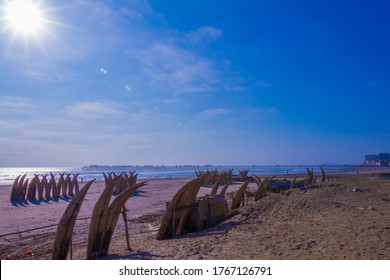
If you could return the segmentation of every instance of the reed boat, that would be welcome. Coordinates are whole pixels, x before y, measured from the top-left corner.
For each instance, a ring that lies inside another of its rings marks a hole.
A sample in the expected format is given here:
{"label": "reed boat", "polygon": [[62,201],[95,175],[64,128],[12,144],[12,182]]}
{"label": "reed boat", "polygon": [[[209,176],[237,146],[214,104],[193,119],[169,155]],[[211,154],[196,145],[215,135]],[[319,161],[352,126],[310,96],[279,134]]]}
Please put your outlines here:
{"label": "reed boat", "polygon": [[272,179],[271,186],[272,187],[278,187],[282,189],[295,188],[299,188],[304,186],[306,181],[307,181],[307,177],[302,179],[289,180],[285,179]]}
{"label": "reed boat", "polygon": [[234,174],[233,173],[231,180],[232,178],[232,181],[236,182],[240,182],[242,178],[241,177],[241,176]]}
{"label": "reed boat", "polygon": [[390,173],[376,173],[371,176],[376,180],[390,180]]}

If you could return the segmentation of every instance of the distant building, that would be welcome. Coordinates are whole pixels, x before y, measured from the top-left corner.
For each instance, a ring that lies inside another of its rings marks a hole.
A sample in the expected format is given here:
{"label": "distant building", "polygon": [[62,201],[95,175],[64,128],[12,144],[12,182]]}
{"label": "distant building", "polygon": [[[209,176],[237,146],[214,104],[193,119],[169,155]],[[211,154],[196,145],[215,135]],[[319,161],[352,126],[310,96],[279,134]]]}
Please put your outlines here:
{"label": "distant building", "polygon": [[390,160],[390,154],[388,153],[379,153],[378,156],[379,156],[379,160],[382,166],[389,166]]}
{"label": "distant building", "polygon": [[379,160],[382,161],[387,161],[387,163],[390,159],[390,154],[388,153],[379,153],[378,156],[379,156]]}
{"label": "distant building", "polygon": [[366,165],[375,166],[389,166],[390,164],[390,154],[388,153],[380,153],[376,155],[375,154],[367,155],[365,155],[365,160],[364,164]]}
{"label": "distant building", "polygon": [[373,161],[379,161],[379,155],[365,155],[365,160],[366,162]]}

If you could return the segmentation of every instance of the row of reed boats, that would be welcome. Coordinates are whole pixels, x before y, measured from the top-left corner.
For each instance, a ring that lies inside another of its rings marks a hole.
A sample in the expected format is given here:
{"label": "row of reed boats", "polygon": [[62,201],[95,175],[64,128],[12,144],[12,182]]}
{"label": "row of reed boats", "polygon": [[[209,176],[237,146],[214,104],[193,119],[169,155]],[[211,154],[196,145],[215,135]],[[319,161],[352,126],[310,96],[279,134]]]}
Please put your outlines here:
{"label": "row of reed boats", "polygon": [[[280,179],[273,177],[262,178],[256,175],[246,176],[238,190],[230,193],[231,201],[227,197],[227,190],[233,183],[231,172],[211,173],[202,173],[179,189],[168,204],[156,237],[159,240],[168,239],[191,232],[197,232],[217,225],[225,220],[233,210],[245,205],[245,197],[248,193],[247,189],[249,185],[255,183],[257,189],[252,193],[255,202],[265,197],[270,193],[277,193],[290,188],[301,188],[315,183],[319,175],[315,175],[313,171],[308,169],[307,177],[303,178],[296,176],[292,179]],[[125,203],[135,191],[148,184],[146,181],[137,183],[137,176],[136,172],[117,174],[103,174],[105,179],[105,188],[92,210],[88,236],[88,243],[86,255],[87,260],[107,256],[115,227],[121,213],[126,224],[127,222]],[[59,222],[53,248],[52,259],[66,259],[72,242],[73,229],[85,196],[95,179],[86,183],[83,188],[77,190]],[[209,194],[198,196],[201,187],[210,187],[210,182],[214,183]],[[321,181],[325,181],[325,173],[321,168]],[[13,193],[17,189],[17,182],[12,188]],[[64,187],[64,195],[68,193]],[[48,197],[51,191],[47,191]],[[56,188],[55,194],[59,193]]]}
{"label": "row of reed boats", "polygon": [[[245,204],[245,194],[248,194],[247,189],[250,183],[255,183],[257,187],[252,195],[256,201],[268,195],[269,192],[276,193],[292,188],[302,188],[316,183],[318,176],[311,170],[307,169],[307,177],[300,179],[298,174],[292,179],[276,179],[275,176],[263,178],[256,175],[246,176],[244,181],[240,187],[233,195],[230,207],[226,197],[227,188],[233,183],[231,172],[222,171],[218,177],[218,171],[203,172],[199,173],[197,178],[184,185],[175,195],[168,205],[157,236],[158,240],[173,238],[176,236],[191,232],[197,232],[216,225],[225,220],[229,212]],[[215,182],[209,194],[199,197],[198,193],[201,187],[206,185],[212,181]],[[326,178],[324,170],[321,167],[321,181],[324,182]],[[247,171],[241,174],[247,174]]]}

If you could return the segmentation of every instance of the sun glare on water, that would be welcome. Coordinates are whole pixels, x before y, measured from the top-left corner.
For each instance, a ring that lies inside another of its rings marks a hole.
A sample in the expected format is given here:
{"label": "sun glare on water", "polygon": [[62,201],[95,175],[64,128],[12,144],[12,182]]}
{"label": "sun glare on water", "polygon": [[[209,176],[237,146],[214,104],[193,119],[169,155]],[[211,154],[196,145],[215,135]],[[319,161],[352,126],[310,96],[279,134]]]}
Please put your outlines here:
{"label": "sun glare on water", "polygon": [[13,0],[11,1],[6,1],[2,9],[4,13],[3,18],[6,22],[7,29],[11,29],[18,34],[29,35],[33,35],[38,36],[40,31],[44,29],[45,20],[43,11],[39,4],[39,2],[31,0]]}

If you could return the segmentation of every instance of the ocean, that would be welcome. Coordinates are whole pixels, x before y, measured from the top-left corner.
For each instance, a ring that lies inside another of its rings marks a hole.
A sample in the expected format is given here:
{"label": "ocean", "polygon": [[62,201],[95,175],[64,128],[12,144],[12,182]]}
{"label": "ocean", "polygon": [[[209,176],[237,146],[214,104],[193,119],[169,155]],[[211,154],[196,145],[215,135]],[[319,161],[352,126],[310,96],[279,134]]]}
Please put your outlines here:
{"label": "ocean", "polygon": [[196,165],[164,166],[111,166],[91,165],[82,167],[44,167],[34,168],[30,167],[22,168],[0,168],[0,185],[11,185],[17,176],[26,173],[28,174],[26,178],[32,178],[34,174],[43,175],[48,175],[51,171],[57,179],[59,174],[65,172],[75,174],[79,174],[79,180],[88,181],[93,179],[104,180],[103,173],[113,172],[117,173],[126,172],[131,172],[135,171],[138,175],[138,179],[163,178],[189,178],[197,176],[195,171],[218,170],[233,170],[233,174],[236,175],[242,170],[249,170],[248,174],[265,175],[270,174],[274,175],[289,174],[307,174],[307,168],[312,169],[315,173],[320,172],[320,166],[326,172],[349,171],[359,170],[364,166],[356,165],[288,165],[258,166],[254,165],[248,166],[216,166],[208,165],[200,166]]}

